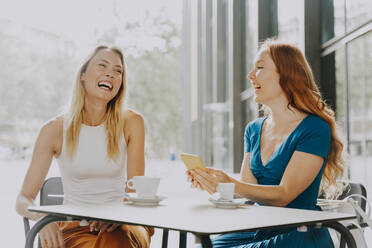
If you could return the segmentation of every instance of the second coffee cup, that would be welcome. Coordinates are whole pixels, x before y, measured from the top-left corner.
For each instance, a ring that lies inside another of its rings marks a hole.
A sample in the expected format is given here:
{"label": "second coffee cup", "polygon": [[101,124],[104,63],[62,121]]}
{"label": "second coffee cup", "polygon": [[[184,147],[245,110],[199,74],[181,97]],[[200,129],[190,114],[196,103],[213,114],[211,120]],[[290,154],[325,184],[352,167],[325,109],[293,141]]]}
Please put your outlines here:
{"label": "second coffee cup", "polygon": [[233,183],[219,183],[216,189],[217,191],[220,195],[220,200],[224,200],[231,201],[233,199],[234,195],[235,184]]}
{"label": "second coffee cup", "polygon": [[142,198],[155,198],[157,194],[157,192],[160,182],[160,178],[155,177],[141,176],[134,176],[132,179],[128,180],[127,185],[128,188],[136,191],[137,195],[137,197]]}

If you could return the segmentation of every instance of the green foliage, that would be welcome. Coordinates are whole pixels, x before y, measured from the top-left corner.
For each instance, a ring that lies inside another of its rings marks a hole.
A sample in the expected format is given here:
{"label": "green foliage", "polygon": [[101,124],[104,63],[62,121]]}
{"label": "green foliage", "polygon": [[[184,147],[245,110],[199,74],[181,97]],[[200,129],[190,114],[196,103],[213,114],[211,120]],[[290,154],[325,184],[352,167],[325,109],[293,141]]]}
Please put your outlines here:
{"label": "green foliage", "polygon": [[180,33],[171,22],[160,22],[157,24],[163,26],[164,30],[160,35],[165,42],[165,49],[156,48],[151,51],[145,51],[139,57],[131,56],[127,57],[128,69],[128,106],[132,107],[142,113],[146,121],[148,142],[151,153],[151,157],[168,157],[171,149],[176,150],[180,149],[180,136],[181,114],[180,103],[181,79],[181,46],[173,46],[174,39],[180,39]]}
{"label": "green foliage", "polygon": [[[59,114],[62,106],[68,103],[79,62],[83,58],[76,58],[78,47],[71,41],[67,41],[60,37],[26,27],[20,27],[18,32],[13,32],[15,24],[0,19],[0,68],[0,82],[1,86],[0,97],[3,104],[0,105],[0,147],[16,137],[21,129],[34,135],[22,135],[16,143],[21,147],[30,146],[34,143],[36,135],[41,123]],[[162,17],[153,17],[147,16],[147,20],[127,24],[123,26],[123,22],[117,21],[118,25],[101,32],[97,31],[100,37],[96,44],[114,44],[124,50],[128,71],[128,84],[127,101],[128,107],[133,109],[142,114],[146,122],[147,131],[148,155],[159,158],[168,158],[170,149],[179,150],[180,116],[181,54],[180,30],[170,21]],[[139,47],[130,47],[120,42],[130,32],[135,32],[142,27],[144,21],[149,22],[149,17],[155,31],[150,38],[157,38],[163,46],[146,49]],[[13,127],[10,131],[9,124]],[[24,140],[26,136],[31,138]]]}

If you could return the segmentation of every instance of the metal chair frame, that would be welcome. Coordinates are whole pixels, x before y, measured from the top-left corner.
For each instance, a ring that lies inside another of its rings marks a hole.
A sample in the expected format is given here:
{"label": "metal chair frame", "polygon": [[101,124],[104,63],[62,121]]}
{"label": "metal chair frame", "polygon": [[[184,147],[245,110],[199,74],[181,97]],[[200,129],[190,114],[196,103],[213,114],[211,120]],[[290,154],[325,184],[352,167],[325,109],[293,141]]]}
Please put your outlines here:
{"label": "metal chair frame", "polygon": [[[343,182],[348,186],[344,189],[343,193],[337,198],[341,200],[353,194],[358,194],[363,196],[367,198],[367,193],[366,189],[363,184],[354,182]],[[362,215],[361,217],[359,213],[355,213],[357,214],[357,218],[358,224],[361,228],[365,228],[369,225],[363,220]],[[365,200],[361,198],[357,198],[359,199],[355,199],[358,203],[358,204],[363,211],[366,211],[366,200]],[[346,244],[345,240],[341,236],[340,244],[340,248],[345,248]],[[348,224],[346,227],[350,230],[357,229],[358,227],[354,224]]]}
{"label": "metal chair frame", "polygon": [[[40,205],[62,205],[63,203],[63,187],[61,177],[52,177],[45,180],[40,191]],[[162,242],[162,248],[167,248],[168,244],[168,241],[169,229],[163,229]],[[30,230],[30,226],[29,219],[25,217],[23,217],[25,236],[27,236],[27,234]],[[183,237],[182,242],[186,243],[186,233],[180,233],[181,237]],[[39,238],[38,241],[38,247],[41,248],[41,243]]]}

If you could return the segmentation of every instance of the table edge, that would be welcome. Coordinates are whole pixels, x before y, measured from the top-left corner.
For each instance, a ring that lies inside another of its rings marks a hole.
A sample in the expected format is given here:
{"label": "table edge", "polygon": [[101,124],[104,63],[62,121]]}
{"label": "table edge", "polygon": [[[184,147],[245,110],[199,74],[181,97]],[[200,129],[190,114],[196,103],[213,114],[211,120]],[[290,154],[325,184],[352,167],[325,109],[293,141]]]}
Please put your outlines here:
{"label": "table edge", "polygon": [[[329,223],[342,221],[354,219],[358,216],[351,214],[348,216],[338,218],[334,218],[322,220],[318,220],[302,222],[286,224],[274,226],[270,226],[259,228],[253,228],[233,230],[226,231],[220,232],[205,232],[186,229],[174,228],[165,226],[151,225],[141,223],[137,223],[120,221],[115,221],[87,216],[67,214],[63,214],[41,210],[36,210],[29,207],[29,211],[42,213],[54,216],[66,218],[66,221],[80,221],[86,219],[107,222],[112,223],[116,223],[134,225],[138,225],[156,228],[165,229],[184,232],[188,232],[203,235],[223,234],[228,233],[242,232],[246,232],[260,230],[276,229],[287,228],[295,228],[301,226],[314,226],[320,223]],[[347,214],[346,212],[342,214]]]}

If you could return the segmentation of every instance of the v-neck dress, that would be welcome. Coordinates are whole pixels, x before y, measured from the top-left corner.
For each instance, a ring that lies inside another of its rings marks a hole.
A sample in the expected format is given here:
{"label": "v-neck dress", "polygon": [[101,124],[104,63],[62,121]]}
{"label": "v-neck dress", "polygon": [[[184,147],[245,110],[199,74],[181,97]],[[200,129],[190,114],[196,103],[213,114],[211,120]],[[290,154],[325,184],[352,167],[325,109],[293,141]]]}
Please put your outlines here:
{"label": "v-neck dress", "polygon": [[[285,207],[312,210],[321,210],[316,204],[321,180],[324,169],[331,146],[331,131],[328,123],[319,117],[314,115],[307,115],[298,125],[274,153],[264,167],[261,157],[260,148],[261,132],[265,118],[260,118],[248,124],[245,130],[244,142],[245,146],[244,151],[250,154],[250,167],[259,184],[264,185],[279,185],[285,170],[294,152],[298,151],[312,154],[325,158],[322,167],[315,179],[308,188]],[[308,228],[307,232],[300,232],[292,228],[293,229],[266,230],[254,232],[236,233],[221,235],[213,240],[213,247],[267,248],[270,247],[303,247],[308,248],[320,247],[324,248],[333,246],[328,230],[324,228]],[[246,216],[246,218],[254,218],[254,216]]]}

